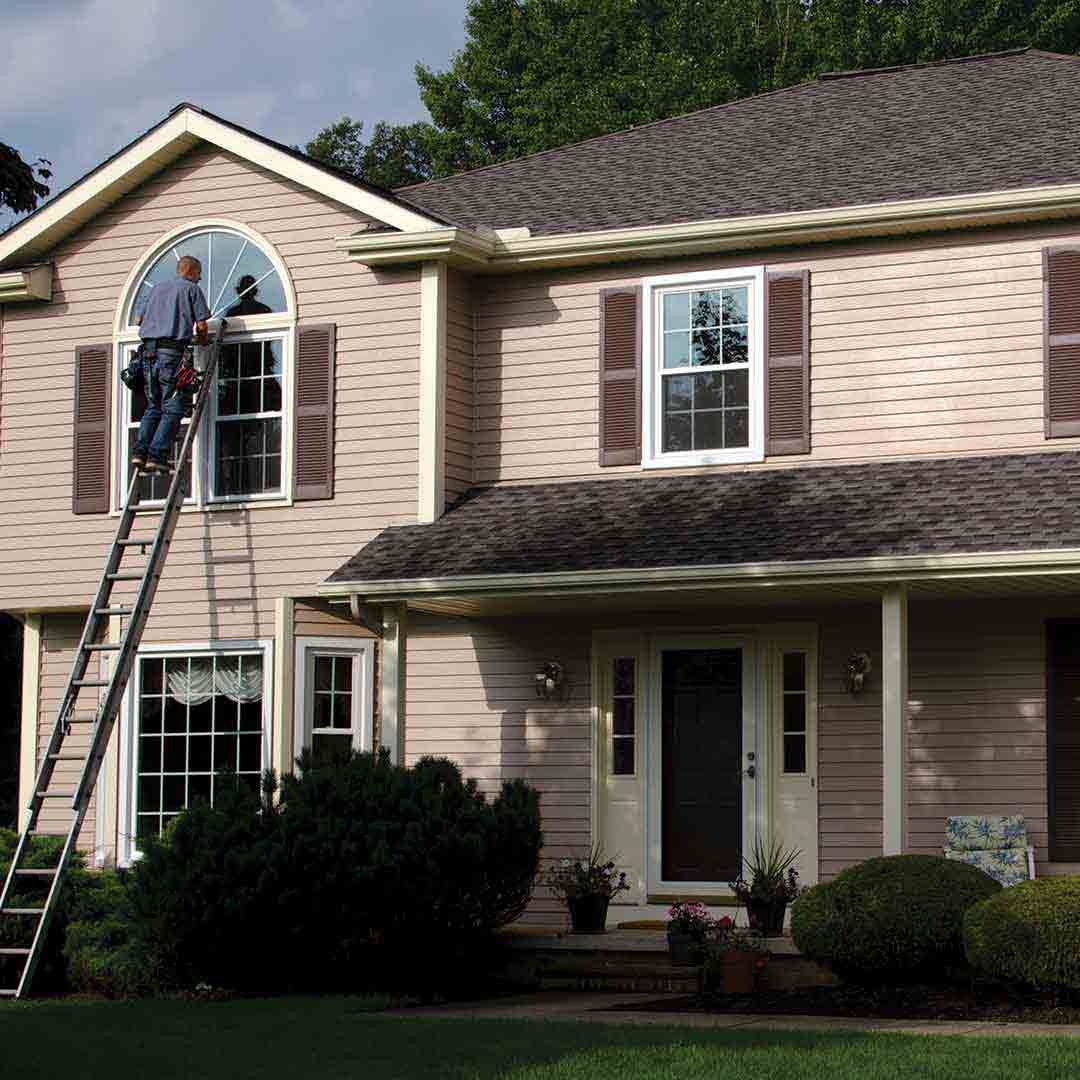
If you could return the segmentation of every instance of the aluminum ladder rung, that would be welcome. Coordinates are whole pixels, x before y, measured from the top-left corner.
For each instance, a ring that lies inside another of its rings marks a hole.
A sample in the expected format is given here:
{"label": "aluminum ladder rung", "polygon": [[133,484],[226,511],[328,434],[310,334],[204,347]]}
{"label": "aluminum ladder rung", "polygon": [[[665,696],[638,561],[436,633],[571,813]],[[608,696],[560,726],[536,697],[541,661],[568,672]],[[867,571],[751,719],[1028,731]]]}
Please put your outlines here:
{"label": "aluminum ladder rung", "polygon": [[153,543],[155,538],[151,537],[146,539],[130,538],[121,539],[116,541],[116,545],[120,547],[150,547]]}
{"label": "aluminum ladder rung", "polygon": [[38,798],[45,799],[68,798],[73,798],[75,793],[74,792],[56,793],[40,790],[36,793]]}
{"label": "aluminum ladder rung", "polygon": [[0,948],[0,956],[22,956],[29,955],[30,951],[30,948],[20,948],[6,947],[4,948]]}
{"label": "aluminum ladder rung", "polygon": [[17,915],[22,916],[39,915],[44,913],[45,908],[4,908],[0,910],[0,915]]}
{"label": "aluminum ladder rung", "polygon": [[119,643],[104,643],[100,644],[91,644],[84,647],[86,652],[106,652],[119,651],[123,646]]}
{"label": "aluminum ladder rung", "polygon": [[94,609],[94,614],[99,615],[118,616],[123,617],[130,616],[133,612],[133,608],[125,606],[108,606]]}
{"label": "aluminum ladder rung", "polygon": [[0,988],[0,997],[18,997],[18,990],[14,989]]}
{"label": "aluminum ladder rung", "polygon": [[71,685],[78,687],[104,687],[110,685],[111,680],[105,679],[84,679],[80,680],[73,680]]}
{"label": "aluminum ladder rung", "polygon": [[140,581],[145,577],[145,572],[118,572],[114,573],[110,573],[106,575],[107,579],[111,581]]}
{"label": "aluminum ladder rung", "polygon": [[19,876],[24,876],[43,877],[54,876],[57,872],[57,868],[26,868],[24,869],[16,869],[15,874]]}
{"label": "aluminum ladder rung", "polygon": [[86,755],[81,753],[71,753],[65,754],[57,753],[47,755],[47,759],[51,761],[69,761],[74,760],[81,761],[85,760]]}

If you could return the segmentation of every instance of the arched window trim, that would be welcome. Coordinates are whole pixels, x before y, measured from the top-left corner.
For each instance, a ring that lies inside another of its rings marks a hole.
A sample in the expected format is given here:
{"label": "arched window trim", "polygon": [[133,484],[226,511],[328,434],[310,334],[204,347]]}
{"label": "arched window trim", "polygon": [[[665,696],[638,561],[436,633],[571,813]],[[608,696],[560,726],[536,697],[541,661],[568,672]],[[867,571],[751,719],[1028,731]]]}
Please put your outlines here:
{"label": "arched window trim", "polygon": [[[286,312],[247,316],[235,316],[229,319],[229,330],[247,330],[252,331],[293,326],[296,318],[295,290],[285,265],[272,245],[256,231],[241,223],[227,219],[209,218],[187,223],[163,235],[134,266],[124,285],[117,305],[114,326],[114,337],[117,343],[130,342],[138,339],[138,328],[130,323],[130,312],[138,290],[147,274],[161,256],[176,245],[193,236],[210,231],[228,231],[240,236],[259,249],[272,265],[281,282],[286,302]],[[207,296],[208,303],[213,304],[214,298]],[[216,324],[216,319],[211,321],[212,326]]]}

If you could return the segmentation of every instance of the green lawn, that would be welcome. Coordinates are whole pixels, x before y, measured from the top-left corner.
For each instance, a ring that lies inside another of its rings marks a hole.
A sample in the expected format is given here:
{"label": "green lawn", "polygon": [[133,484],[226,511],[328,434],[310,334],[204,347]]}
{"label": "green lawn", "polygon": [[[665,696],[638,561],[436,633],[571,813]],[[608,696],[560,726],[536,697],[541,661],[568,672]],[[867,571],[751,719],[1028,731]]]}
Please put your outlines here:
{"label": "green lawn", "polygon": [[819,1035],[604,1026],[555,1022],[398,1019],[372,1014],[363,999],[297,997],[245,1002],[20,1003],[0,1005],[0,1075],[17,1080],[44,1078],[183,1080],[304,1080],[464,1078],[506,1077],[515,1080],[691,1080],[698,1078],[862,1080],[917,1078],[921,1080],[1013,1080],[1080,1076],[1080,1042],[1061,1038],[985,1039],[880,1035]]}

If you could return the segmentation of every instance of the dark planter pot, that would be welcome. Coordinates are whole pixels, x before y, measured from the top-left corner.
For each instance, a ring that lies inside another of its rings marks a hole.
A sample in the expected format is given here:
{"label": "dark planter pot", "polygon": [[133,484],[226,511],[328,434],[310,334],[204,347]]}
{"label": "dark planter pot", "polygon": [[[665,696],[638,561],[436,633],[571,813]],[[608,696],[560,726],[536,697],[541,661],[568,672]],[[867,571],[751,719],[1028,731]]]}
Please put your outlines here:
{"label": "dark planter pot", "polygon": [[757,962],[763,954],[746,951],[731,951],[721,956],[719,962],[718,981],[719,985],[713,988],[725,994],[742,994],[751,993],[755,990],[758,971]]}
{"label": "dark planter pot", "polygon": [[667,935],[669,950],[669,958],[672,965],[681,966],[690,966],[699,962],[701,944],[699,940],[693,936],[684,932],[676,930],[668,930]]}
{"label": "dark planter pot", "polygon": [[573,933],[604,933],[606,929],[606,921],[610,897],[598,895],[591,895],[567,899]]}
{"label": "dark planter pot", "polygon": [[762,901],[749,900],[746,906],[751,925],[767,936],[780,936],[783,932],[784,921],[787,905],[787,900]]}

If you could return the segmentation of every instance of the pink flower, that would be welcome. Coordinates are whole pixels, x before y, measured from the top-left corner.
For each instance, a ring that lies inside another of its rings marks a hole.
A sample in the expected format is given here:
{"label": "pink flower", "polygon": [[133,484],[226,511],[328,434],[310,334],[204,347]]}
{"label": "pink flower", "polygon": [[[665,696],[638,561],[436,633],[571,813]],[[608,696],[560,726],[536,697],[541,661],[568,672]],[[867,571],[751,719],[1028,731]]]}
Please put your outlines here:
{"label": "pink flower", "polygon": [[733,920],[730,916],[724,915],[717,922],[718,928],[724,931],[730,930],[733,925]]}

